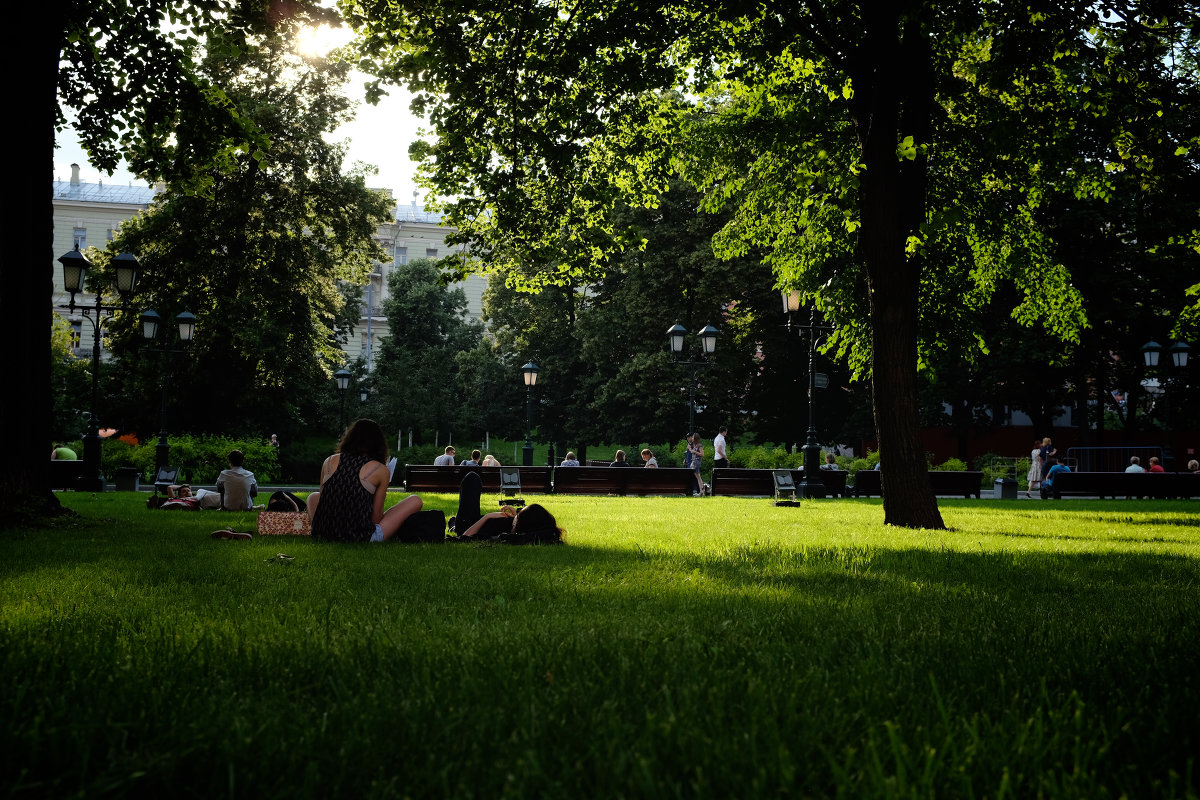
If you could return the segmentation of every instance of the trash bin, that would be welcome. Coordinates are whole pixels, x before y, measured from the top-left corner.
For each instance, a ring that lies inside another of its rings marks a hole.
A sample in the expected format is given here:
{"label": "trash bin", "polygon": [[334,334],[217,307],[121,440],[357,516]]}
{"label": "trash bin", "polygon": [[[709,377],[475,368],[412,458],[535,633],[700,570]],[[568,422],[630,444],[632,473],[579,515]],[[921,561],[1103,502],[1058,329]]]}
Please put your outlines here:
{"label": "trash bin", "polygon": [[116,491],[139,491],[140,487],[140,470],[130,467],[122,467],[116,469]]}
{"label": "trash bin", "polygon": [[1018,495],[1017,481],[1012,478],[997,478],[994,482],[994,498],[998,499],[1013,500],[1017,499]]}

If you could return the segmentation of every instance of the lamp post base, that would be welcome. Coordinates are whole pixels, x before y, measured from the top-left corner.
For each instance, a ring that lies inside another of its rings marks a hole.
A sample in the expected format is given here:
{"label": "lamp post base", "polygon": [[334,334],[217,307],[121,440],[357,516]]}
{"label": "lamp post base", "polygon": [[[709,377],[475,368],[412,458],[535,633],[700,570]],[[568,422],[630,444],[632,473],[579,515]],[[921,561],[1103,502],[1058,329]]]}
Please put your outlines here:
{"label": "lamp post base", "polygon": [[530,445],[525,445],[522,450],[522,466],[533,466],[533,452],[534,448]]}
{"label": "lamp post base", "polygon": [[798,497],[810,499],[822,499],[826,497],[824,485],[816,476],[821,460],[820,445],[810,440],[803,448],[804,478],[797,488]]}

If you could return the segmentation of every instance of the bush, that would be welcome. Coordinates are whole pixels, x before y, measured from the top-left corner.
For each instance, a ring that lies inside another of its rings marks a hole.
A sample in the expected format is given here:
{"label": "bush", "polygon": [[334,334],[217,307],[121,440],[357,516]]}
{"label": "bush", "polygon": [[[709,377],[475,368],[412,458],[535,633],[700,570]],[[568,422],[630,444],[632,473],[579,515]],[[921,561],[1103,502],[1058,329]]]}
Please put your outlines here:
{"label": "bush", "polygon": [[967,471],[967,464],[959,458],[950,458],[941,464],[933,467],[934,470],[941,471]]}
{"label": "bush", "polygon": [[[170,448],[170,465],[181,469],[177,480],[200,484],[214,484],[220,472],[228,466],[228,453],[235,448],[245,453],[246,468],[254,473],[259,485],[277,482],[282,474],[275,447],[264,441],[254,440],[238,440],[222,436],[201,436],[181,435],[167,437]],[[113,479],[118,468],[131,467],[139,470],[143,477],[152,481],[156,473],[156,452],[157,438],[147,440],[136,446],[120,439],[105,439],[102,444],[101,459],[102,470],[106,478]]]}

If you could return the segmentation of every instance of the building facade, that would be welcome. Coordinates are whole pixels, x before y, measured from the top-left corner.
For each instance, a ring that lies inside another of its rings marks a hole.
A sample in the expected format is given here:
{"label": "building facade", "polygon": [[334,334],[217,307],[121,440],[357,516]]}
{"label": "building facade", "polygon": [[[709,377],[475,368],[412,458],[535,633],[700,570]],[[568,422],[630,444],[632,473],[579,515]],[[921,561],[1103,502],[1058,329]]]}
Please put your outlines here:
{"label": "building facade", "polygon": [[[416,258],[441,258],[458,250],[445,244],[446,235],[453,230],[442,226],[441,215],[428,211],[414,199],[409,205],[396,205],[392,220],[378,226],[375,237],[389,256],[386,262],[376,264],[365,287],[360,321],[343,346],[348,363],[361,356],[369,369],[373,369],[378,344],[388,333],[382,305],[387,296],[388,276],[393,268]],[[54,230],[54,258],[77,248],[81,251],[90,246],[104,249],[125,221],[149,208],[158,190],[147,186],[125,186],[81,182],[79,166],[73,164],[70,180],[53,182]],[[61,264],[53,263],[53,305],[56,311],[71,323],[73,344],[78,356],[91,352],[94,328],[84,324],[79,308],[94,305],[94,295],[81,293],[76,296],[76,311],[72,314],[66,310],[70,297],[64,288]],[[471,275],[460,285],[466,293],[469,315],[477,320],[481,315],[485,278]]]}

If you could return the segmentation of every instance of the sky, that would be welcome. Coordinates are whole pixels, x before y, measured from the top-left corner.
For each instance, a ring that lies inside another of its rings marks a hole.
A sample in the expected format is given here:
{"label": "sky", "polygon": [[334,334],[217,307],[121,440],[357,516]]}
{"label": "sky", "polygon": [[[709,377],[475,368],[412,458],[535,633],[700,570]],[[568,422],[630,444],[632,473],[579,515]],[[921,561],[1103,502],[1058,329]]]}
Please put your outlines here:
{"label": "sky", "polygon": [[[333,141],[349,140],[346,169],[358,160],[375,165],[379,171],[367,180],[368,185],[375,188],[391,189],[398,202],[411,202],[416,186],[413,179],[415,164],[408,159],[408,144],[418,138],[417,133],[423,122],[409,111],[410,94],[396,87],[389,88],[390,94],[375,107],[364,101],[364,76],[356,74],[346,86],[351,97],[360,102],[355,120],[337,129],[329,138]],[[132,175],[124,164],[111,177],[90,165],[73,129],[60,132],[54,158],[54,180],[70,180],[72,163],[79,163],[81,182],[147,186],[147,182]],[[315,36],[311,46],[319,52],[338,42],[339,34],[327,31]]]}

